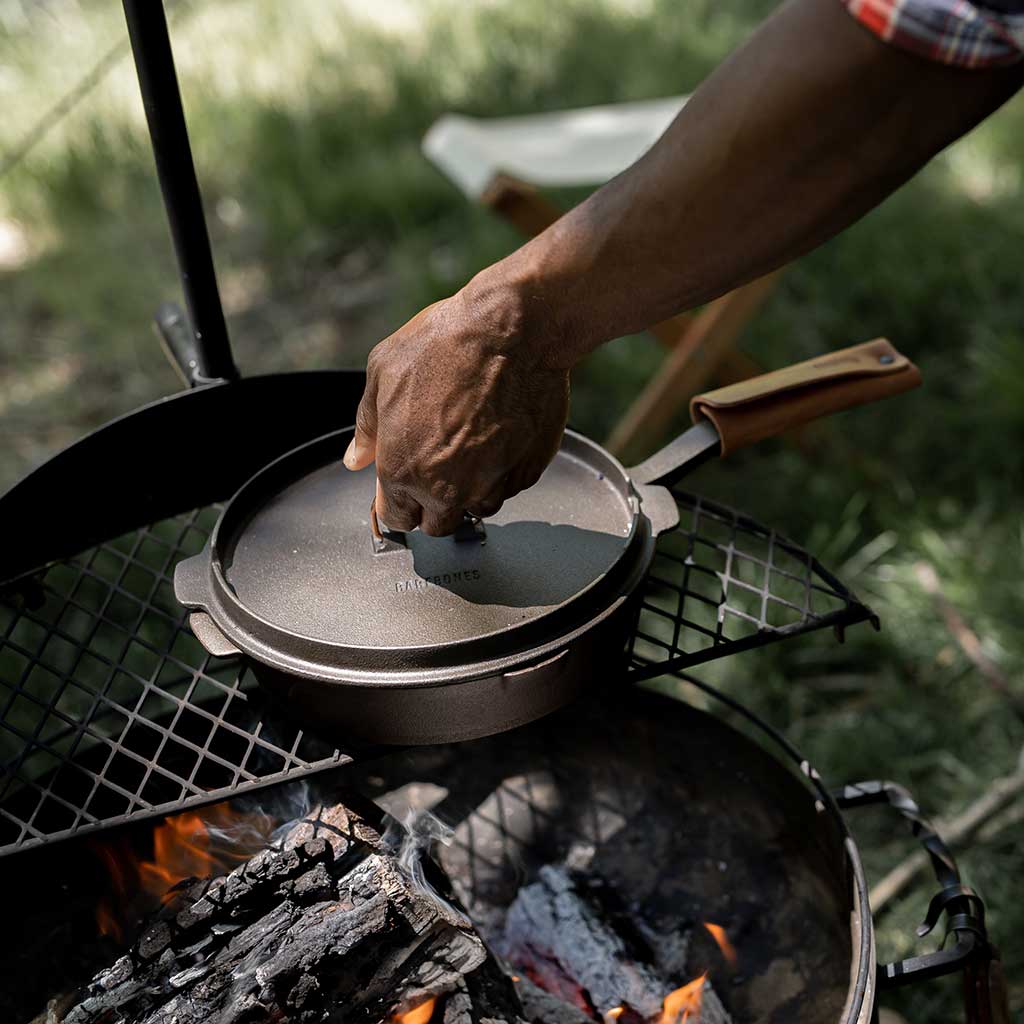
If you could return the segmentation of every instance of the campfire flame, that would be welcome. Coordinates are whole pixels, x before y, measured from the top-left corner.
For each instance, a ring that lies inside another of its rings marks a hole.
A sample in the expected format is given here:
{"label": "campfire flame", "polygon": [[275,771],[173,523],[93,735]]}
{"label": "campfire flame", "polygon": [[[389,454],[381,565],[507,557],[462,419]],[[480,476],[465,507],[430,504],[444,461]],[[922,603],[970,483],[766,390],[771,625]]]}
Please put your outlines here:
{"label": "campfire flame", "polygon": [[227,801],[196,811],[189,811],[167,818],[154,827],[152,837],[153,860],[145,860],[138,857],[127,841],[97,845],[95,849],[110,877],[109,896],[99,903],[96,910],[96,922],[99,933],[123,942],[125,918],[146,913],[158,906],[173,901],[173,887],[186,879],[212,877],[226,872],[232,865],[246,860],[266,845],[275,823],[271,816],[261,813],[244,813],[233,810]]}
{"label": "campfire flame", "polygon": [[166,818],[162,824],[155,827],[153,834],[154,857],[152,861],[143,861],[137,866],[143,890],[166,904],[174,897],[167,889],[190,877],[205,877],[213,874],[217,862],[210,852],[210,835],[205,822],[198,812],[185,812],[174,817]]}
{"label": "campfire flame", "polygon": [[707,975],[704,973],[683,986],[668,994],[664,999],[662,1013],[658,1020],[657,1024],[683,1024],[688,1021],[696,1023],[699,1019],[703,994],[703,990]]}
{"label": "campfire flame", "polygon": [[720,926],[711,922],[704,922],[703,926],[708,931],[719,947],[724,957],[730,965],[735,967],[737,963],[737,953],[735,948],[729,939],[724,929]]}
{"label": "campfire flame", "polygon": [[427,997],[425,1000],[415,1005],[410,1009],[402,1013],[393,1014],[389,1019],[389,1024],[428,1024],[433,1015],[436,1003],[436,997]]}

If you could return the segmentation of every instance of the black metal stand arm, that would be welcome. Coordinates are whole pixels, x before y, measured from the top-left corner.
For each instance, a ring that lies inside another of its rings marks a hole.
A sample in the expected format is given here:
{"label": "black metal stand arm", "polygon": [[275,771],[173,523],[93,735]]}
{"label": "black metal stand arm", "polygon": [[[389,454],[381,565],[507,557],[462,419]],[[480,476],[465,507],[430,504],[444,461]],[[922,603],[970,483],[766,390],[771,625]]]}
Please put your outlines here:
{"label": "black metal stand arm", "polygon": [[237,378],[218,289],[210,244],[181,101],[162,0],[122,0],[158,174],[194,336],[194,344],[180,331],[167,331],[157,319],[170,354],[190,383],[206,383]]}

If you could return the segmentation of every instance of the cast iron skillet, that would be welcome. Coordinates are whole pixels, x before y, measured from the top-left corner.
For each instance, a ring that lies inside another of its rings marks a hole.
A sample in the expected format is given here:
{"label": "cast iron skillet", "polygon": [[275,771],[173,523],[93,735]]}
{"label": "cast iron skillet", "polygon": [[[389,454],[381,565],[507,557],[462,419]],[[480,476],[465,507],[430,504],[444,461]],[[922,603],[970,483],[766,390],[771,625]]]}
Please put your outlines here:
{"label": "cast iron skillet", "polygon": [[910,389],[920,382],[918,370],[882,338],[696,397],[690,405],[695,425],[653,456],[628,470],[596,443],[567,430],[557,455],[538,483],[512,500],[487,522],[468,520],[453,539],[382,531],[371,510],[375,484],[372,468],[351,474],[339,462],[353,431],[333,432],[288,452],[251,477],[226,506],[203,552],[177,565],[175,595],[193,611],[189,624],[212,655],[247,655],[260,681],[284,695],[297,713],[351,737],[402,744],[445,742],[491,734],[528,722],[565,704],[591,682],[622,671],[622,652],[634,621],[641,582],[650,564],[657,535],[677,524],[677,507],[666,486],[697,464],[823,415]]}

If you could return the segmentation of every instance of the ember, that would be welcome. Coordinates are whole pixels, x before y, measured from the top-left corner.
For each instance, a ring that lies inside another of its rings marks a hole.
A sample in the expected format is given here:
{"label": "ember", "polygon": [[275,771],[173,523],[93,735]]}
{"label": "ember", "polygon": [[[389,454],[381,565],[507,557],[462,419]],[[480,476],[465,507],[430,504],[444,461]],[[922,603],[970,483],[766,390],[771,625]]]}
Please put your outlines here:
{"label": "ember", "polygon": [[429,997],[404,1013],[396,1013],[389,1018],[389,1024],[427,1024],[432,1018],[436,1003],[436,997]]}
{"label": "ember", "polygon": [[714,939],[726,960],[732,966],[736,966],[738,957],[736,950],[726,934],[725,929],[716,924],[709,922],[704,922],[703,926]]}

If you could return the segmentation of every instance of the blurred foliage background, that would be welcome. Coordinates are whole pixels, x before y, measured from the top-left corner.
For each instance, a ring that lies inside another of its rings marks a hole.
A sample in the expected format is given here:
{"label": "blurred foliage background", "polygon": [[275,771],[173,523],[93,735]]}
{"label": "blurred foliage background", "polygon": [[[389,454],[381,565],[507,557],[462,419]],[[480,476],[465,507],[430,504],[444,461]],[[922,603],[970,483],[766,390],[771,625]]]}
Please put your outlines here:
{"label": "blurred foliage background", "polygon": [[[832,782],[887,776],[913,787],[929,814],[954,816],[1019,765],[1024,661],[1021,490],[1024,455],[1024,194],[1024,99],[1020,96],[855,227],[793,266],[744,337],[744,347],[768,368],[885,334],[920,364],[927,387],[883,408],[851,413],[817,431],[811,457],[782,442],[700,472],[692,486],[774,525],[811,550],[877,609],[884,631],[853,630],[844,646],[820,635],[729,660],[703,672],[784,730]],[[764,0],[491,0],[487,3],[309,0],[177,0],[168,4],[181,82],[237,360],[244,373],[318,366],[361,366],[370,347],[424,304],[455,291],[473,273],[520,243],[512,231],[469,203],[420,156],[419,139],[435,117],[450,109],[487,117],[689,92],[775,5]],[[0,0],[0,488],[8,486],[52,452],[105,420],[179,387],[148,324],[159,301],[180,295],[117,0]],[[1024,845],[1019,808],[993,819],[960,857],[965,877],[989,899],[991,926],[1006,958],[1015,1013],[1024,1010]],[[663,357],[657,342],[642,336],[613,343],[579,370],[574,387],[573,423],[602,438]],[[879,915],[880,957],[906,956],[933,887],[925,877]],[[862,812],[853,823],[874,880],[910,852],[910,841],[888,817]],[[957,984],[949,980],[885,998],[914,1022],[960,1020]],[[967,655],[922,582],[929,570],[979,641],[988,672]]]}

